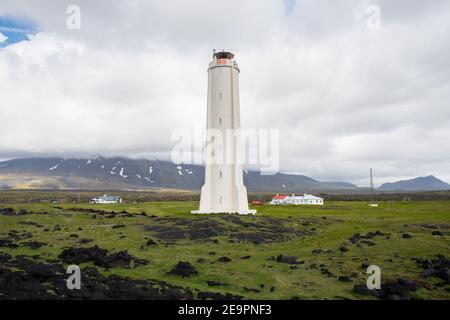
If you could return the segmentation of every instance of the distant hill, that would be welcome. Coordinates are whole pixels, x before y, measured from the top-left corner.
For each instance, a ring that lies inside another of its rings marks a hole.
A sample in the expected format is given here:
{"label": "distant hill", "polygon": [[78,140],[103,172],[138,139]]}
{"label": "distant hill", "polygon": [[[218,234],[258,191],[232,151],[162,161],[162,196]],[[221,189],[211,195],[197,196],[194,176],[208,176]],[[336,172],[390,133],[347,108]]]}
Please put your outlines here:
{"label": "distant hill", "polygon": [[[32,158],[18,159],[0,162],[0,185],[5,188],[42,189],[85,189],[89,190],[110,189],[127,189],[131,190],[153,188],[163,188],[199,190],[204,182],[204,167],[195,165],[176,165],[167,161],[140,159],[131,159],[119,157],[111,158],[98,157],[93,159]],[[341,182],[323,182],[301,175],[279,173],[274,175],[262,175],[255,171],[244,171],[244,182],[249,191],[272,192],[286,193],[319,190],[331,190],[355,189],[359,188],[351,183]]]}
{"label": "distant hill", "polygon": [[437,178],[432,175],[429,176],[416,178],[407,180],[403,180],[391,183],[386,183],[380,186],[377,190],[388,191],[429,191],[446,190],[450,190],[450,185]]}

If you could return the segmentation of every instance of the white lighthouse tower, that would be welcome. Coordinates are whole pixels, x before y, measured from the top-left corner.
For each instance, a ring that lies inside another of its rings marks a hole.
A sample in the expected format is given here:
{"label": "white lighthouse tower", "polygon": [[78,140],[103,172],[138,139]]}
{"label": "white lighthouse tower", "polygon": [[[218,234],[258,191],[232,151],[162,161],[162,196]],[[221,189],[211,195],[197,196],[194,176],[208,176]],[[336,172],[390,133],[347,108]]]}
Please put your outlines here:
{"label": "white lighthouse tower", "polygon": [[[228,52],[213,53],[213,61],[209,63],[208,75],[207,120],[207,134],[213,132],[212,136],[215,136],[214,132],[225,139],[224,145],[216,144],[214,149],[206,147],[205,183],[201,190],[200,209],[191,213],[210,214],[208,213],[224,213],[255,214],[257,210],[249,210],[247,192],[243,182],[243,165],[240,159],[244,159],[241,139],[228,139],[231,135],[235,137],[239,134],[240,124],[239,79],[239,69],[232,53]],[[217,157],[221,153],[224,157]],[[213,158],[220,161],[212,161]]]}

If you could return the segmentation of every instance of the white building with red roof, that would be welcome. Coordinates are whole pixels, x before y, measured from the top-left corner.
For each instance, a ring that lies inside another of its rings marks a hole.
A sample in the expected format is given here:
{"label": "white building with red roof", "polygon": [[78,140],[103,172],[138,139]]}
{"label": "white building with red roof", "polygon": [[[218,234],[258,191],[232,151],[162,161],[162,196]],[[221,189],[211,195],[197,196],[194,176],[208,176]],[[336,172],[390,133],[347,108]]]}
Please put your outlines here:
{"label": "white building with red roof", "polygon": [[297,196],[293,194],[291,196],[281,195],[277,195],[273,197],[270,203],[272,205],[323,205],[324,203],[324,199],[310,194],[305,194],[302,196]]}

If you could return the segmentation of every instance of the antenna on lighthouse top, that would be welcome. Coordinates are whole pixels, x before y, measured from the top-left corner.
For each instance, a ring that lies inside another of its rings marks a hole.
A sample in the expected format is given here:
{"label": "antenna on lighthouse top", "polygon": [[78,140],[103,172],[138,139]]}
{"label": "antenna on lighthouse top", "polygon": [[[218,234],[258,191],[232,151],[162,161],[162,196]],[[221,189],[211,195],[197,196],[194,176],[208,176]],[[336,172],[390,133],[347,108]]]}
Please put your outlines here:
{"label": "antenna on lighthouse top", "polygon": [[213,59],[215,57],[216,53],[216,49],[213,49]]}

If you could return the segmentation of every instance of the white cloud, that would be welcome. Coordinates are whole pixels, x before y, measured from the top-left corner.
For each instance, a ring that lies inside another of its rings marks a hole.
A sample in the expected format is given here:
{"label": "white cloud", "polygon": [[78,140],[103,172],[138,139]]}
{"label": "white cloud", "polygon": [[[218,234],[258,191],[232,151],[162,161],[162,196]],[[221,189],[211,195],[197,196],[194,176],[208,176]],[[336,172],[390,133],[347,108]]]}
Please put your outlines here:
{"label": "white cloud", "polygon": [[0,32],[0,43],[6,42],[5,41],[9,38]]}
{"label": "white cloud", "polygon": [[87,155],[93,154],[167,157],[171,147],[170,137],[172,130],[205,123],[206,99],[206,69],[213,48],[234,50],[241,69],[241,102],[243,127],[252,128],[279,128],[281,136],[281,166],[283,171],[302,173],[322,180],[344,180],[367,184],[368,168],[373,166],[378,184],[394,178],[433,174],[450,182],[450,107],[450,62],[447,58],[450,54],[449,3],[444,1],[428,5],[422,1],[377,1],[382,11],[382,27],[379,31],[367,30],[362,2],[349,0],[338,4],[314,0],[296,1],[295,9],[286,16],[283,1],[244,1],[236,7],[224,5],[222,1],[198,0],[194,2],[136,1],[131,4],[96,1],[78,1],[82,11],[82,29],[76,32],[65,29],[65,7],[48,1],[10,2],[0,4],[0,11],[36,19],[42,31],[28,41],[9,46],[0,50],[0,157],[40,154]]}

